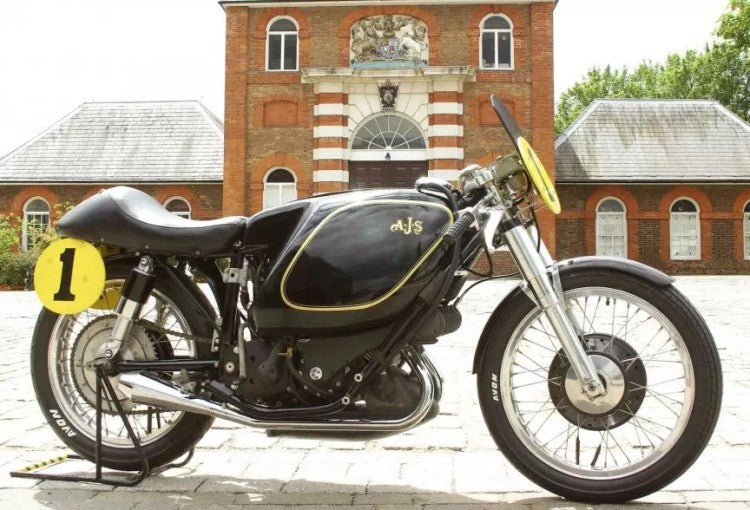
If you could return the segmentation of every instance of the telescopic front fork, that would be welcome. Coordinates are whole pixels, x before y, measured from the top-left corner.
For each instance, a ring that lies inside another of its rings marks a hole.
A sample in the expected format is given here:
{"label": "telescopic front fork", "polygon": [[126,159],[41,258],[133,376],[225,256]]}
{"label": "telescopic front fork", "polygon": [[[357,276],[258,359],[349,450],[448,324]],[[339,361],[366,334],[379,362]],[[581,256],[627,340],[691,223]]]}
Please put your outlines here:
{"label": "telescopic front fork", "polygon": [[566,313],[566,307],[561,287],[554,283],[556,268],[544,245],[540,242],[539,251],[537,251],[537,241],[531,236],[526,228],[520,225],[510,229],[504,233],[510,251],[522,275],[528,284],[536,304],[543,310],[561,343],[563,349],[584,391],[591,398],[603,395],[606,391],[591,360],[585,350],[575,326],[573,318]]}

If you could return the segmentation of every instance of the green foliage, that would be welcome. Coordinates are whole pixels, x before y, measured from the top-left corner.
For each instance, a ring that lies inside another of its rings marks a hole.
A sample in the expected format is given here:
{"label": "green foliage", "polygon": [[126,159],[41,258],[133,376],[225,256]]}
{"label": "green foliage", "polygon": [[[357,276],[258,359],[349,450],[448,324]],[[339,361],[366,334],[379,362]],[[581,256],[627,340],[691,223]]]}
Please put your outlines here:
{"label": "green foliage", "polygon": [[561,134],[596,98],[648,98],[711,99],[716,100],[744,119],[750,121],[750,0],[730,0],[728,11],[720,18],[717,33],[720,39],[709,44],[701,51],[691,50],[681,54],[670,54],[664,63],[645,62],[633,70],[625,69],[613,71],[610,67],[591,69],[584,78],[562,94],[558,103],[555,121],[556,134]]}
{"label": "green foliage", "polygon": [[[22,232],[22,222],[17,216],[12,215],[0,215],[0,290],[20,288],[26,286],[28,276],[32,270],[41,251],[59,237],[53,225],[47,227],[41,224],[30,224],[27,229],[29,236],[35,239],[33,248],[27,251],[21,250],[20,243]],[[53,216],[59,218],[72,208],[72,204],[66,202],[55,206]]]}
{"label": "green foliage", "polygon": [[18,252],[8,252],[0,254],[0,289],[14,289],[26,286],[28,276],[32,270],[36,262],[38,255],[35,251],[20,251]]}
{"label": "green foliage", "polygon": [[19,241],[19,230],[17,218],[13,215],[0,215],[0,254],[5,254],[10,252],[14,246],[18,245]]}

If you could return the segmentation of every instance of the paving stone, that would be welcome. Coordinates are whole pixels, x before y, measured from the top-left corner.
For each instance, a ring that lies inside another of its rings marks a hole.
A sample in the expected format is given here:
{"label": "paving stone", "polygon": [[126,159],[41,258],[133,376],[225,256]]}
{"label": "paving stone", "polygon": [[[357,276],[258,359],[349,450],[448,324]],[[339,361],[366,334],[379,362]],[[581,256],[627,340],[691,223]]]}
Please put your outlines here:
{"label": "paving stone", "polygon": [[[484,424],[476,395],[476,378],[471,372],[475,344],[490,312],[515,283],[491,282],[475,288],[462,303],[464,326],[426,350],[446,378],[439,416],[404,434],[387,435],[299,434],[271,434],[219,419],[198,446],[195,457],[188,466],[152,478],[133,489],[21,479],[0,476],[0,508],[100,508],[108,510],[140,508],[296,508],[311,506],[374,508],[566,508],[585,509],[590,505],[571,504],[543,491],[519,474],[497,449]],[[745,315],[730,312],[744,309],[750,298],[750,276],[728,277],[677,277],[677,285],[700,309],[715,336],[723,364],[725,395],[716,434],[698,462],[670,487],[636,502],[627,508],[750,508],[750,439],[745,432],[750,416],[746,404],[750,397],[750,327]],[[33,293],[0,291],[0,307],[4,312],[4,327],[0,334],[0,384],[4,390],[0,400],[0,470],[12,470],[68,451],[44,421],[31,389],[28,367],[30,340],[39,306]],[[66,464],[55,468],[64,472],[82,468]]]}

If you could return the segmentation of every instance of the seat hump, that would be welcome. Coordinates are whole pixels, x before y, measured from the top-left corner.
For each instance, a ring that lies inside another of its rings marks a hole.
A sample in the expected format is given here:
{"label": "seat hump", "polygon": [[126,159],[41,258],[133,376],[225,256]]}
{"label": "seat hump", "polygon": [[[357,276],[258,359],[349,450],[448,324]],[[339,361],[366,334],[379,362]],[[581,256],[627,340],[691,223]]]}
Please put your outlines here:
{"label": "seat hump", "polygon": [[214,220],[190,220],[171,213],[148,194],[130,187],[120,186],[101,191],[81,203],[61,218],[57,224],[57,230],[61,235],[99,243],[104,243],[132,250],[187,256],[217,256],[229,254],[234,243],[242,237],[246,222],[245,217],[230,217]]}

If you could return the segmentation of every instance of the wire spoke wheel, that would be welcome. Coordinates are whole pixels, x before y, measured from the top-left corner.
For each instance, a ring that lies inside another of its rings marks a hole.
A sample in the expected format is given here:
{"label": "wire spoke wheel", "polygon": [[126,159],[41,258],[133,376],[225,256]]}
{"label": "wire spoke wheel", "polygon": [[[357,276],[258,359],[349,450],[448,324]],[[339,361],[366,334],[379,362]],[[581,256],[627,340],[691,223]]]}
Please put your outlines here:
{"label": "wire spoke wheel", "polygon": [[[96,309],[92,308],[75,315],[62,315],[58,317],[49,340],[48,353],[49,360],[48,369],[52,391],[65,416],[71,420],[76,429],[93,441],[96,434],[95,411],[95,361],[103,359],[105,347],[116,319],[113,309]],[[195,344],[184,338],[150,331],[134,324],[121,352],[124,360],[146,361],[179,357],[195,358]],[[171,412],[145,405],[136,405],[117,389],[119,376],[114,376],[109,379],[134,431],[142,445],[147,445],[162,438],[171,431],[184,416],[184,412]],[[186,318],[169,298],[155,289],[143,307],[140,317],[164,329],[185,334],[192,334]],[[132,443],[110,397],[104,392],[102,402],[102,444],[116,448],[132,448]],[[124,280],[108,281],[108,286],[121,287]],[[172,374],[163,373],[160,377],[172,377]]]}
{"label": "wire spoke wheel", "polygon": [[499,385],[504,409],[513,430],[527,449],[544,464],[571,476],[593,479],[620,478],[638,473],[662,459],[675,445],[685,430],[695,400],[693,367],[687,345],[675,327],[655,306],[635,295],[618,289],[602,287],[582,287],[565,292],[566,303],[581,329],[584,344],[607,391],[606,396],[591,400],[585,395],[546,316],[536,307],[521,322],[510,337],[501,364]]}

